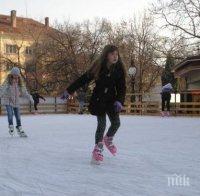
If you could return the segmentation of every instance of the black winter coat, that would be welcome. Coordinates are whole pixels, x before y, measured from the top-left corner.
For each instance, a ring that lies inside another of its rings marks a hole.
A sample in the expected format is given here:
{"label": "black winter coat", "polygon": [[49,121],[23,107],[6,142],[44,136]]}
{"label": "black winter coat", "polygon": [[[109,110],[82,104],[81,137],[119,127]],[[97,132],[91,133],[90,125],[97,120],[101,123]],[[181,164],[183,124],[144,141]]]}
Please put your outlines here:
{"label": "black winter coat", "polygon": [[[89,110],[92,115],[102,115],[108,112],[112,113],[115,112],[114,103],[116,101],[118,101],[124,104],[126,89],[125,74],[123,68],[119,66],[116,64],[114,68],[113,68],[111,72],[106,66],[102,67],[100,74],[98,78],[95,82],[96,85],[93,91],[89,104]],[[84,74],[67,88],[68,93],[71,94],[77,90],[77,89],[95,79],[94,78],[89,72],[87,72]]]}
{"label": "black winter coat", "polygon": [[46,99],[37,93],[32,93],[34,94],[31,94],[33,99],[36,104],[40,103],[39,102],[39,100],[40,98],[44,100]]}

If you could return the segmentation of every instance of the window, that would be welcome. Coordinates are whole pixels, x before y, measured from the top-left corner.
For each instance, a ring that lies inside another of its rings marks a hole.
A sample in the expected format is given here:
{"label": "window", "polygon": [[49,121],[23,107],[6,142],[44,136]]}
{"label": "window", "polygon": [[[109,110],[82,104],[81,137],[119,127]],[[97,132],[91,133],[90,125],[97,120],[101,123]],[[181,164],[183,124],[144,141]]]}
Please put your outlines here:
{"label": "window", "polygon": [[32,48],[27,46],[26,49],[25,53],[28,55],[32,55],[33,53],[33,49]]}
{"label": "window", "polygon": [[170,102],[172,103],[176,103],[174,102],[179,103],[180,103],[181,99],[180,94],[176,94],[172,93],[171,95],[171,99]]}
{"label": "window", "polygon": [[30,73],[35,72],[36,72],[36,66],[33,64],[28,64],[30,65],[26,65],[26,71]]}
{"label": "window", "polygon": [[9,54],[16,54],[17,52],[17,45],[12,45],[6,44],[6,53]]}
{"label": "window", "polygon": [[7,64],[6,67],[6,71],[10,71],[13,67],[13,65],[9,64]]}
{"label": "window", "polygon": [[5,64],[4,71],[9,71],[16,65],[11,62],[7,61],[6,61]]}

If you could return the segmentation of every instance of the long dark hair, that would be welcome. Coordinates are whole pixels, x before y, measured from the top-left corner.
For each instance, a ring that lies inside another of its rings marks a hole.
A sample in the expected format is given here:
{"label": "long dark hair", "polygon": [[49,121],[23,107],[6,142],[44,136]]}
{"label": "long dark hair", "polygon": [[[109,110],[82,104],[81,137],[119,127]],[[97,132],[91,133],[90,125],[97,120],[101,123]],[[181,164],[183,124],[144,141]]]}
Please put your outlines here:
{"label": "long dark hair", "polygon": [[[121,67],[123,70],[125,75],[126,71],[125,73],[125,68],[121,59],[121,57],[120,57],[118,48],[114,45],[106,45],[103,50],[100,56],[93,62],[90,71],[89,69],[89,73],[93,75],[95,79],[98,79],[100,72],[102,67],[107,65],[108,59],[108,54],[113,52],[116,51],[118,52],[118,60],[116,64],[114,65]],[[112,66],[111,70],[113,68]]]}

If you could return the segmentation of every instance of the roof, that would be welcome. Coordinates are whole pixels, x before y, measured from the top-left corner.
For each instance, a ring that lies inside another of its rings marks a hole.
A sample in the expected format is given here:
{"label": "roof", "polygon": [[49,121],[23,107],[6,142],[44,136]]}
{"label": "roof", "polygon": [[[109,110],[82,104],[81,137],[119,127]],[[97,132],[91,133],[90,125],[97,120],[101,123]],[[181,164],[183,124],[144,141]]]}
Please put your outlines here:
{"label": "roof", "polygon": [[200,55],[195,55],[197,56],[192,56],[188,57],[173,67],[172,71],[174,72],[178,70],[179,69],[183,68],[187,65],[191,64],[196,65],[199,61],[200,63]]}
{"label": "roof", "polygon": [[16,28],[13,28],[11,25],[11,16],[5,15],[0,15],[0,32],[9,33],[20,33],[24,32],[25,28],[30,28],[28,29],[37,28],[35,27],[40,28],[44,28],[45,26],[46,25],[30,18],[18,17],[16,17],[17,21],[16,20],[17,25]]}

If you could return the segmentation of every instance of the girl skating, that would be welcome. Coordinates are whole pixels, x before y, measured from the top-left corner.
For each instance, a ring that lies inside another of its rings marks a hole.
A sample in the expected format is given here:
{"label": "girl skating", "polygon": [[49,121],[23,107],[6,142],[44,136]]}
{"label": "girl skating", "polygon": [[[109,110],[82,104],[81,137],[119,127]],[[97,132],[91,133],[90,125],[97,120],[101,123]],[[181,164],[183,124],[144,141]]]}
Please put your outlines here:
{"label": "girl skating", "polygon": [[[107,45],[100,56],[93,64],[91,68],[77,80],[67,88],[62,97],[67,98],[72,94],[78,89],[86,84],[90,83],[91,81],[95,81],[96,86],[93,91],[89,105],[89,110],[91,114],[97,116],[97,128],[95,136],[95,145],[94,149],[92,153],[92,161],[99,164],[103,161],[103,148],[104,144],[109,151],[114,155],[117,153],[117,147],[113,144],[113,139],[117,131],[120,126],[120,122],[119,113],[122,109],[123,104],[125,99],[126,86],[125,77],[125,70],[123,64],[119,55],[118,48],[112,45]],[[108,131],[104,137],[104,134],[106,126],[106,114],[108,115],[111,125]]]}
{"label": "girl skating", "polygon": [[16,120],[16,128],[17,132],[20,137],[28,137],[22,128],[20,112],[20,106],[19,102],[20,96],[26,97],[29,100],[33,103],[33,101],[26,88],[24,84],[20,74],[20,70],[16,67],[13,67],[11,71],[9,75],[8,75],[0,89],[0,98],[2,98],[2,104],[5,105],[7,113],[9,127],[9,131],[10,135],[14,135],[13,115],[13,113],[14,113]]}

